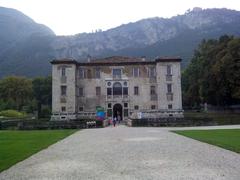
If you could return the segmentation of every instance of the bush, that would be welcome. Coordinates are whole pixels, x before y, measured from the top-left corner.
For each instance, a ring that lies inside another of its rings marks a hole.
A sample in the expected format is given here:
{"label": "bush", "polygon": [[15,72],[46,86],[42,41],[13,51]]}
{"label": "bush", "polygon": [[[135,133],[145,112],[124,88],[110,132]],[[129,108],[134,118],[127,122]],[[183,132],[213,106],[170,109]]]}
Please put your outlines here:
{"label": "bush", "polygon": [[40,113],[39,118],[50,118],[51,114],[51,108],[46,106],[47,107],[43,107]]}
{"label": "bush", "polygon": [[16,109],[17,108],[15,102],[13,100],[9,99],[8,101],[4,101],[0,99],[0,112],[4,110],[11,109]]}
{"label": "bush", "polygon": [[6,117],[17,118],[21,118],[26,117],[26,114],[15,110],[5,110],[0,112],[0,116]]}

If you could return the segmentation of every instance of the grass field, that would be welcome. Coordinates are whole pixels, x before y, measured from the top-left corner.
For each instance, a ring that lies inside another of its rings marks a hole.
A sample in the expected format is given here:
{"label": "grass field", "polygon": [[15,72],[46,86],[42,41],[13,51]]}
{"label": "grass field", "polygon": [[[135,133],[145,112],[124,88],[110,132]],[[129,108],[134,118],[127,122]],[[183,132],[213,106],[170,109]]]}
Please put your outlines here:
{"label": "grass field", "polygon": [[221,129],[217,130],[190,130],[176,131],[172,131],[174,132],[181,135],[188,137],[204,142],[221,147],[235,152],[240,153],[240,129]]}
{"label": "grass field", "polygon": [[35,153],[62,139],[70,135],[76,131],[77,130],[43,130],[41,131],[0,131],[0,172],[8,168],[16,163],[25,159]]}

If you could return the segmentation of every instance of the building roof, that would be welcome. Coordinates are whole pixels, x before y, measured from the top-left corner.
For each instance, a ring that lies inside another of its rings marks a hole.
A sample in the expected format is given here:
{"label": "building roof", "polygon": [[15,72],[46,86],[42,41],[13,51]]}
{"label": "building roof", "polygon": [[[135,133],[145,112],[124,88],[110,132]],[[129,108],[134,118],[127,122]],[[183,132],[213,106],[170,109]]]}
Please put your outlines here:
{"label": "building roof", "polygon": [[182,59],[179,57],[158,57],[160,58],[156,58],[155,61],[158,62],[181,62]]}
{"label": "building roof", "polygon": [[50,62],[52,64],[78,64],[79,62],[73,59],[70,59],[67,58],[63,59],[55,59]]}
{"label": "building roof", "polygon": [[113,57],[108,57],[100,59],[93,59],[89,62],[92,63],[114,63],[118,62],[116,63],[131,62],[136,62],[143,61],[143,58],[128,57],[120,56],[111,56]]}
{"label": "building roof", "polygon": [[119,56],[111,56],[113,57],[109,57],[98,59],[92,59],[85,62],[79,62],[73,59],[64,59],[54,60],[50,62],[53,64],[75,64],[81,66],[89,66],[106,65],[124,65],[143,64],[155,64],[159,62],[181,62],[181,58],[177,57],[163,57],[157,58],[154,60],[147,60],[144,58],[129,57]]}

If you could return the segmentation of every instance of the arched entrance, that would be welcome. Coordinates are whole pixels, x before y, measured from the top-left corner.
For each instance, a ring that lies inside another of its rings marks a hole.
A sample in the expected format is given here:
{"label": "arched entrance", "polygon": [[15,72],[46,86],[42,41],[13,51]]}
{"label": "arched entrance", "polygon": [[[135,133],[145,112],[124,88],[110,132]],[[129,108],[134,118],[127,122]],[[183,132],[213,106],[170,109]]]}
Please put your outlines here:
{"label": "arched entrance", "polygon": [[124,120],[122,119],[123,109],[123,108],[121,104],[115,104],[113,107],[113,119],[115,116],[118,120],[120,117],[120,121]]}

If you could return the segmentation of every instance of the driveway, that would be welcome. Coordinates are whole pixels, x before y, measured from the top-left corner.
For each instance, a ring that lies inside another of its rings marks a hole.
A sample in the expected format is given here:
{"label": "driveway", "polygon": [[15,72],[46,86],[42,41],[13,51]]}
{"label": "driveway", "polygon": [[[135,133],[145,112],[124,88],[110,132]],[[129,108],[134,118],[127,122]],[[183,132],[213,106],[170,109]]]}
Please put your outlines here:
{"label": "driveway", "polygon": [[[215,179],[226,180],[240,180],[240,154],[235,153],[227,150],[204,143],[169,132],[170,129],[182,129],[180,128],[131,128],[123,126],[119,126],[115,128],[111,127],[100,129],[88,129],[79,131],[65,139],[19,163],[0,174],[0,180],[41,179],[48,180],[57,179],[65,179],[69,180],[74,179],[100,179],[104,180],[113,179],[128,179],[130,180],[139,179],[148,180],[146,179],[181,180],[192,179],[211,180]],[[229,126],[226,128],[240,128],[240,126]]]}

